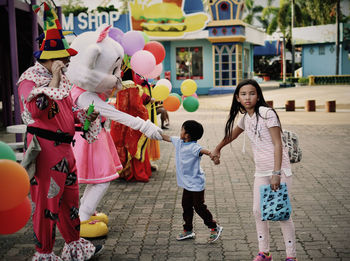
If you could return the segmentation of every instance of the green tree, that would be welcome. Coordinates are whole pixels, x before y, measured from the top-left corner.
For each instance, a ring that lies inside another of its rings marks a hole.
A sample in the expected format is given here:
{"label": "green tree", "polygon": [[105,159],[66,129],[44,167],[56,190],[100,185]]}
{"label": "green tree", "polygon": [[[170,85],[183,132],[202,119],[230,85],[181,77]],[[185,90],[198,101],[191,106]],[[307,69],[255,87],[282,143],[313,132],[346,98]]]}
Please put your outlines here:
{"label": "green tree", "polygon": [[[294,11],[294,27],[308,26],[317,25],[330,24],[335,23],[335,12],[336,0],[295,0]],[[262,14],[262,19],[266,20],[268,25],[266,28],[266,33],[271,34],[279,29],[288,38],[291,28],[291,0],[280,0],[280,5],[277,7],[271,5],[271,0],[268,0],[267,6],[263,9]],[[343,22],[347,20],[347,16],[341,15]],[[347,0],[341,0],[344,1],[349,1]]]}
{"label": "green tree", "polygon": [[[289,41],[291,37],[292,23],[292,3],[288,0],[280,0],[280,7],[274,7],[271,5],[271,1],[268,2],[268,6],[264,8],[262,18],[266,20],[270,19],[266,31],[268,34],[272,34],[278,30],[280,30],[283,36],[283,82],[287,81],[286,80],[286,68],[285,49],[287,45],[285,40]],[[294,24],[301,23],[301,18],[302,16],[300,8],[295,3],[294,8]]]}
{"label": "green tree", "polygon": [[262,14],[261,19],[264,21],[263,26],[267,26],[263,28],[265,28],[267,33],[270,34],[271,34],[277,31],[278,26],[278,22],[277,21],[278,17],[279,7],[276,7],[272,6],[272,0],[268,0],[267,5],[262,11]]}
{"label": "green tree", "polygon": [[[292,7],[290,0],[280,0],[280,7],[275,7],[271,5],[271,0],[269,0],[267,6],[263,9],[262,14],[262,19],[264,19],[268,25],[265,31],[269,34],[275,33],[279,29],[286,38],[289,39],[291,31]],[[304,1],[302,0],[298,1],[295,1],[294,10],[294,26],[296,27],[301,26],[305,26],[305,21],[307,18],[303,12],[302,7],[299,3]]]}
{"label": "green tree", "polygon": [[337,1],[331,0],[309,0],[305,1],[300,1],[303,8],[307,14],[311,19],[310,20],[310,25],[334,24],[335,22],[335,16],[331,16],[331,11],[335,8],[336,2]]}
{"label": "green tree", "polygon": [[118,11],[117,7],[116,9],[114,5],[110,5],[105,7],[103,6],[99,6],[95,9],[100,13],[103,12],[107,12],[107,13],[111,11]]}
{"label": "green tree", "polygon": [[67,16],[69,13],[73,13],[74,16],[77,16],[79,13],[88,11],[88,7],[85,7],[83,2],[80,0],[64,0],[66,1],[62,1],[62,13]]}
{"label": "green tree", "polygon": [[[263,7],[259,5],[255,5],[255,4],[254,0],[245,0],[245,12],[246,14],[244,19],[242,20],[245,22],[249,24],[253,24],[254,18],[257,18],[259,21],[257,14],[262,12],[263,8]],[[260,15],[259,18],[261,18]]]}

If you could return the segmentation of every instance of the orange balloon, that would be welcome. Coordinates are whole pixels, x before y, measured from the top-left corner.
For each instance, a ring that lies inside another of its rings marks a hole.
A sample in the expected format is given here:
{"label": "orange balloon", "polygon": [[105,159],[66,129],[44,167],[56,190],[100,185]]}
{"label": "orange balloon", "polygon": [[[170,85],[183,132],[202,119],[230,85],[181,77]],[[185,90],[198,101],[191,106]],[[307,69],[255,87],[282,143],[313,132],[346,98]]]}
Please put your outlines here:
{"label": "orange balloon", "polygon": [[0,211],[3,211],[11,209],[15,207],[21,203],[27,195],[29,191],[30,186],[29,179],[28,175],[25,169],[18,163],[14,161],[5,159],[1,159],[0,162]]}
{"label": "orange balloon", "polygon": [[179,106],[180,108],[180,104],[181,104],[179,99],[175,96],[169,96],[164,100],[163,105],[164,109],[168,111],[174,112],[174,111],[178,110]]}
{"label": "orange balloon", "polygon": [[22,228],[26,225],[31,215],[31,205],[30,201],[28,197],[24,197],[26,198],[20,204],[13,208],[6,211],[0,211],[0,234],[12,234],[16,232]]}

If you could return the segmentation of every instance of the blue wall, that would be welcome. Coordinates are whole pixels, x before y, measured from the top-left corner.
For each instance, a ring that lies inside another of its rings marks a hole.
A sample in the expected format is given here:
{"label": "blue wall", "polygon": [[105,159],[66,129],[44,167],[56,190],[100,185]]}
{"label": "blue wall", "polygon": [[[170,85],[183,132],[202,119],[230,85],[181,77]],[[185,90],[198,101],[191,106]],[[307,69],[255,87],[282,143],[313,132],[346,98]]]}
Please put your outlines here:
{"label": "blue wall", "polygon": [[343,51],[342,49],[340,53],[341,55],[341,66],[340,70],[341,74],[343,74],[350,75],[350,59],[348,57],[348,51],[347,51],[343,49]]}
{"label": "blue wall", "polygon": [[163,45],[165,49],[166,55],[163,61],[163,72],[166,71],[171,71],[171,67],[170,66],[171,62],[170,57],[171,49],[170,42],[161,42]]}
{"label": "blue wall", "polygon": [[[166,57],[163,63],[164,72],[170,68],[171,74],[172,92],[175,92],[181,94],[181,90],[180,87],[183,80],[176,80],[176,47],[203,47],[203,80],[194,80],[197,84],[197,89],[196,93],[199,95],[204,94],[208,94],[209,90],[213,87],[213,75],[212,52],[212,45],[208,40],[204,39],[200,39],[196,40],[174,41],[163,43],[166,48]],[[167,47],[169,42],[170,50],[168,51]]]}
{"label": "blue wall", "polygon": [[[303,75],[305,77],[312,75],[335,75],[336,69],[336,56],[335,47],[334,43],[332,44],[321,44],[307,45],[303,45],[302,53]],[[320,45],[324,47],[325,55],[319,55],[319,51]]]}

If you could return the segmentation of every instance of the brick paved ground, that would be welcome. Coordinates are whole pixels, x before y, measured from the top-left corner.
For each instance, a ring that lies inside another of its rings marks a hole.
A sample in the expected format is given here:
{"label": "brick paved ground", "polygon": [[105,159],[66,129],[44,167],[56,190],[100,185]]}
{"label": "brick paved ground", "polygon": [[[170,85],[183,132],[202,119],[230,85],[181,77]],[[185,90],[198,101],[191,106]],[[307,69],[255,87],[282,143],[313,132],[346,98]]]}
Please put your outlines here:
{"label": "brick paved ground", "polygon": [[[252,213],[252,187],[254,166],[251,151],[248,145],[246,155],[241,154],[243,136],[236,141],[222,150],[222,164],[216,167],[207,157],[203,156],[202,165],[207,177],[206,194],[206,203],[216,219],[224,228],[222,236],[215,244],[206,244],[209,233],[199,217],[195,215],[194,226],[197,239],[179,242],[174,239],[182,227],[182,218],[181,201],[182,190],[177,187],[175,174],[173,145],[165,142],[161,142],[161,158],[158,162],[159,171],[154,173],[149,183],[128,183],[121,181],[113,181],[100,209],[110,216],[110,232],[106,238],[93,240],[97,243],[105,243],[104,253],[97,260],[141,260],[146,261],[179,260],[252,260],[257,251],[257,243],[254,219]],[[333,261],[350,260],[350,198],[349,194],[350,180],[350,116],[350,112],[339,112],[332,114],[321,112],[309,112],[306,117],[304,112],[288,112],[278,111],[284,128],[293,130],[299,134],[303,155],[303,162],[293,165],[294,176],[292,193],[293,217],[296,228],[298,257],[299,261],[310,260]],[[199,144],[212,149],[222,137],[227,111],[220,109],[207,109],[203,106],[196,113],[187,113],[182,109],[170,114],[171,128],[165,132],[171,135],[178,135],[182,122],[188,119],[195,119],[203,123],[205,132]],[[31,222],[23,229],[12,235],[0,236],[0,260],[29,260],[33,252]],[[271,249],[275,261],[285,259],[283,239],[278,223],[271,223]],[[58,232],[55,251],[58,255],[63,245],[62,237]],[[220,97],[216,97],[216,103],[220,103]]]}

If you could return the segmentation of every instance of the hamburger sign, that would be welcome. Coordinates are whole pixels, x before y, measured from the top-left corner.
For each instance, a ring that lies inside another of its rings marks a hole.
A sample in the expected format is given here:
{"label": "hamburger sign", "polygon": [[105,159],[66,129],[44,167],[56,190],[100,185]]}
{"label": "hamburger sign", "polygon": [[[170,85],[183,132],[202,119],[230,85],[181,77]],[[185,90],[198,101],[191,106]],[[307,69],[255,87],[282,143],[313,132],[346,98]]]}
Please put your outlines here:
{"label": "hamburger sign", "polygon": [[185,13],[183,9],[184,4],[182,0],[163,0],[162,2],[149,0],[135,0],[129,4],[130,16],[132,30],[137,30],[145,32],[148,35],[152,37],[179,38],[183,37],[187,33],[203,30],[209,20],[209,16],[204,12],[199,12],[188,14]]}

